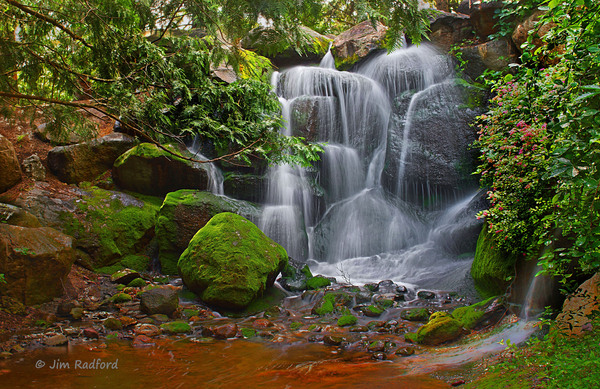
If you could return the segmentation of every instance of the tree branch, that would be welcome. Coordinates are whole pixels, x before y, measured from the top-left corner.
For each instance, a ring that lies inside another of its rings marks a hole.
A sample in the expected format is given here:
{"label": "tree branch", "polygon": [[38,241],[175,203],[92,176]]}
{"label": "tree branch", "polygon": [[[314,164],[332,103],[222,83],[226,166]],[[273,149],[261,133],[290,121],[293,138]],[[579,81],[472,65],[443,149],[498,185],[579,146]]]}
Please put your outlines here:
{"label": "tree branch", "polygon": [[74,39],[79,41],[87,47],[89,48],[93,48],[93,46],[87,43],[83,37],[77,35],[68,28],[54,19],[46,15],[40,13],[14,0],[3,0],[11,5],[35,17],[53,25],[66,33]]}

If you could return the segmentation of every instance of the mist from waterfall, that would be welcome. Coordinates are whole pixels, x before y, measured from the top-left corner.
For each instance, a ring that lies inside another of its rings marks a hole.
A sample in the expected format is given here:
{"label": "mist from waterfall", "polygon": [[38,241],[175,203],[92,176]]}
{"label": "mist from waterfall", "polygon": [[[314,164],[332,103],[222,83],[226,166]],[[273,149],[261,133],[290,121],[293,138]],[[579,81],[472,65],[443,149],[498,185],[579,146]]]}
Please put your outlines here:
{"label": "mist from waterfall", "polygon": [[[285,126],[280,130],[286,135],[304,136],[308,141],[325,143],[321,160],[311,169],[285,165],[270,168],[260,228],[269,236],[284,246],[291,257],[309,263],[314,272],[332,276],[344,275],[356,283],[390,279],[407,284],[440,289],[463,281],[473,259],[474,243],[453,245],[455,239],[470,240],[478,227],[473,210],[478,198],[473,188],[461,187],[458,171],[468,145],[471,131],[462,124],[472,112],[464,113],[464,97],[455,85],[452,60],[423,44],[372,58],[352,72],[337,71],[330,51],[318,67],[299,66],[274,75],[272,83],[281,103]],[[433,137],[433,146],[428,144],[427,137]],[[447,120],[458,123],[446,125]]]}

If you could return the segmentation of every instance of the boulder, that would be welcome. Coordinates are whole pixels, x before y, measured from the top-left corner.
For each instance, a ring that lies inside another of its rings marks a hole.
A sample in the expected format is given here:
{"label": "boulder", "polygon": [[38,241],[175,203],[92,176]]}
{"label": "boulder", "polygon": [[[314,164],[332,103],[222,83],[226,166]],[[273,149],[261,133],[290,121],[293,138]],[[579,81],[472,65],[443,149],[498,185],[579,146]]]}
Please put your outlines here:
{"label": "boulder", "polygon": [[118,133],[112,133],[101,138],[81,143],[65,146],[54,147],[48,154],[48,165],[53,174],[62,181],[68,183],[79,183],[85,181],[92,181],[104,172],[111,169],[116,159],[121,155],[134,146],[135,142],[134,138],[124,134]]}
{"label": "boulder", "polygon": [[260,208],[250,203],[196,190],[183,189],[175,192],[168,193],[160,209],[155,231],[159,248],[159,257],[163,274],[177,274],[177,261],[195,234],[215,215],[224,212],[235,213],[255,222],[260,218]]}
{"label": "boulder", "polygon": [[467,15],[443,12],[436,16],[433,22],[431,23],[429,37],[431,42],[437,47],[445,51],[449,51],[452,46],[460,43],[468,39],[474,38],[475,36],[469,17]]}
{"label": "boulder", "polygon": [[489,2],[480,2],[473,7],[472,8],[470,14],[470,21],[478,37],[485,39],[490,35],[498,32],[498,28],[496,25],[498,21],[497,16],[497,11],[501,10],[503,6],[503,1],[491,1]]}
{"label": "boulder", "polygon": [[37,181],[41,181],[45,180],[46,176],[46,170],[39,157],[37,154],[34,154],[23,160],[22,165],[23,171],[26,176],[32,178]]}
{"label": "boulder", "polygon": [[178,263],[178,269],[185,285],[207,303],[224,308],[242,309],[248,306],[254,299],[263,295],[264,291],[273,284],[278,274],[288,262],[287,254],[283,248],[265,235],[252,223],[241,216],[230,213],[222,213],[215,216],[201,229],[193,237],[188,247],[181,256]]}
{"label": "boulder", "polygon": [[72,246],[72,238],[48,227],[30,228],[0,224],[0,274],[4,274],[6,283],[0,283],[0,295],[6,295],[11,296],[27,305],[41,304],[62,295],[64,291],[64,283],[75,259],[75,253]]}
{"label": "boulder", "polygon": [[115,161],[113,169],[113,176],[117,185],[123,189],[150,195],[163,196],[170,192],[182,189],[193,189],[208,190],[209,174],[207,168],[200,163],[194,162],[178,157],[172,153],[192,157],[185,151],[181,151],[172,146],[165,146],[170,152],[160,148],[156,145],[148,143],[143,143],[126,152]]}
{"label": "boulder", "polygon": [[375,26],[369,21],[365,21],[343,32],[335,38],[333,43],[332,52],[336,60],[336,64],[339,69],[347,69],[355,63],[363,59],[372,52],[382,48],[387,31],[387,27],[378,22]]}
{"label": "boulder", "polygon": [[511,255],[500,250],[496,247],[493,235],[489,232],[487,223],[486,222],[478,238],[475,256],[471,269],[471,275],[474,281],[477,291],[484,297],[494,296],[504,294],[511,280],[515,274],[515,264],[517,260],[516,255]]}
{"label": "boulder", "polygon": [[547,23],[536,26],[537,23],[546,12],[546,11],[537,10],[517,25],[513,31],[511,37],[518,50],[522,52],[523,50],[521,46],[527,41],[529,35],[532,34],[532,42],[536,49],[544,45],[542,38],[548,33],[550,29],[554,27],[556,23]]}
{"label": "boulder", "polygon": [[[15,204],[35,216],[43,225],[54,228],[74,238],[74,246],[84,258],[90,257],[88,265],[96,269],[115,264],[120,261],[132,262],[124,264],[139,271],[145,270],[150,258],[138,256],[131,257],[136,254],[145,254],[154,235],[156,217],[159,209],[159,203],[141,200],[127,194],[91,187],[86,190],[74,187],[66,187],[56,191],[46,182],[37,182],[33,188],[23,193],[15,200]],[[111,273],[119,269],[110,269],[105,271]]]}
{"label": "boulder", "polygon": [[250,174],[245,174],[230,172],[225,175],[223,185],[225,195],[241,200],[253,202],[260,202],[263,196],[263,192],[266,188],[267,180],[265,176]]}
{"label": "boulder", "polygon": [[507,309],[504,303],[504,299],[500,297],[490,297],[488,299],[469,306],[456,308],[452,313],[452,317],[460,322],[465,329],[478,329],[496,324],[499,321],[505,316]]}
{"label": "boulder", "polygon": [[409,333],[405,334],[405,338],[420,344],[433,345],[437,345],[458,339],[463,333],[464,329],[459,321],[455,319],[447,312],[437,312],[432,314],[428,322],[418,329],[417,333]]}
{"label": "boulder", "polygon": [[517,50],[510,39],[497,39],[477,45],[462,47],[460,50],[463,60],[467,61],[464,72],[468,76],[474,80],[482,74],[486,69],[497,70],[505,70],[509,64],[518,62]]}
{"label": "boulder", "polygon": [[89,140],[95,135],[93,131],[81,129],[65,129],[64,124],[57,121],[53,121],[38,125],[34,131],[35,136],[41,140],[54,145],[70,145],[75,144]]}
{"label": "boulder", "polygon": [[30,213],[18,207],[12,205],[0,203],[0,223],[4,223],[17,226],[35,228],[42,226],[38,219]]}
{"label": "boulder", "polygon": [[557,316],[556,321],[558,330],[567,335],[574,336],[579,336],[592,330],[592,317],[600,312],[600,273],[597,273],[589,279],[580,285],[574,293],[568,296],[563,305],[561,313]]}
{"label": "boulder", "polygon": [[140,298],[140,310],[148,315],[157,314],[162,314],[170,316],[179,308],[179,298],[176,290],[168,287],[156,287],[142,292]]}
{"label": "boulder", "polygon": [[8,139],[1,135],[0,136],[0,193],[7,191],[9,189],[21,181],[22,175],[20,165],[13,145]]}

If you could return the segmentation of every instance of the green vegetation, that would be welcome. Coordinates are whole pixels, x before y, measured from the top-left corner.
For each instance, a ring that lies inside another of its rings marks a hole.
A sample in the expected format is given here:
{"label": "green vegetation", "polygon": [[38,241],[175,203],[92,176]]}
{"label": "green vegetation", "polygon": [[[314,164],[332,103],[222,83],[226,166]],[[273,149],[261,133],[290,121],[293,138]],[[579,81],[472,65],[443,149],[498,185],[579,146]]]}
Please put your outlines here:
{"label": "green vegetation", "polygon": [[126,293],[117,293],[110,298],[110,301],[114,303],[121,303],[128,302],[132,300],[132,296]]}
{"label": "green vegetation", "polygon": [[164,331],[170,334],[186,333],[191,332],[191,327],[188,323],[181,321],[175,321],[173,322],[172,322],[161,324],[160,328]]}
{"label": "green vegetation", "polygon": [[341,327],[350,326],[356,324],[358,320],[355,316],[351,314],[347,314],[340,317],[337,322],[337,325]]}
{"label": "green vegetation", "polygon": [[541,340],[534,338],[524,347],[518,348],[512,344],[509,352],[504,354],[504,358],[501,363],[491,366],[488,373],[481,378],[467,385],[466,388],[488,389],[503,388],[571,388],[575,389],[597,387],[600,376],[600,345],[598,341],[600,334],[600,318],[595,318],[592,323],[592,330],[581,337],[571,338],[560,335],[555,329],[551,328],[550,333]]}
{"label": "green vegetation", "polygon": [[436,345],[456,339],[462,334],[463,330],[462,323],[454,318],[448,312],[434,312],[431,316],[428,322],[419,328],[416,333],[405,333],[405,339],[416,343],[430,345]]}
{"label": "green vegetation", "polygon": [[306,280],[306,285],[307,289],[314,290],[324,288],[331,285],[331,281],[327,278],[323,276],[314,276],[316,277],[311,277]]}
{"label": "green vegetation", "polygon": [[600,3],[590,0],[579,0],[571,2],[527,0],[508,10],[514,13],[537,8],[547,11],[538,24],[554,23],[549,32],[535,41],[531,35],[523,48],[522,63],[513,74],[499,75],[490,83],[495,94],[488,113],[480,118],[478,147],[482,150],[480,170],[483,185],[490,188],[488,195],[492,205],[478,216],[486,218],[488,229],[499,249],[516,256],[537,256],[540,251],[544,253],[540,260],[544,272],[561,277],[563,283],[570,287],[570,280],[585,274],[592,274],[600,269],[600,172],[598,166],[600,148]]}

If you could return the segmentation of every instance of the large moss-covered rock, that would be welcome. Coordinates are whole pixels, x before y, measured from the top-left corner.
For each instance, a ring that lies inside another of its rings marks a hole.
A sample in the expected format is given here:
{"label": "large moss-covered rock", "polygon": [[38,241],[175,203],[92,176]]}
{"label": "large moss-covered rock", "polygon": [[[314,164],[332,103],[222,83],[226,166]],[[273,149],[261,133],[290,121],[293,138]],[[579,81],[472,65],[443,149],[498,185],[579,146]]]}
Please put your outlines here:
{"label": "large moss-covered rock", "polygon": [[250,203],[216,195],[208,192],[184,189],[174,192],[168,193],[160,209],[156,227],[156,234],[159,247],[159,257],[163,274],[177,274],[177,262],[192,238],[212,217],[220,213],[227,212],[235,213],[253,221],[257,221],[261,212],[258,207]]}
{"label": "large moss-covered rock", "polygon": [[452,317],[459,321],[465,329],[475,329],[495,324],[505,315],[507,310],[504,304],[504,299],[500,297],[491,297],[487,299],[469,306],[456,308],[452,313]]}
{"label": "large moss-covered rock", "polygon": [[40,304],[62,295],[64,291],[64,283],[75,259],[75,253],[72,247],[72,238],[49,227],[31,228],[0,224],[0,274],[4,274],[6,283],[0,283],[0,295],[5,295],[16,299],[27,305]]}
{"label": "large moss-covered rock", "polygon": [[455,319],[448,312],[437,312],[432,314],[428,322],[418,329],[417,333],[409,333],[405,334],[406,338],[420,344],[432,345],[436,345],[457,339],[461,336],[464,331],[461,322]]}
{"label": "large moss-covered rock", "polygon": [[0,136],[0,193],[4,192],[12,187],[21,181],[22,175],[20,165],[13,145],[8,139],[1,135]]}
{"label": "large moss-covered rock", "polygon": [[171,153],[153,144],[143,143],[122,154],[114,163],[113,174],[115,182],[123,189],[150,195],[165,195],[170,192],[182,189],[197,189],[204,190],[208,189],[209,175],[207,169],[203,164],[190,161],[176,156],[172,153],[191,157],[186,151],[176,149],[172,146],[165,146]]}
{"label": "large moss-covered rock", "polygon": [[61,146],[53,148],[48,154],[48,165],[51,171],[62,181],[68,183],[79,183],[83,181],[91,181],[95,179],[102,173],[112,168],[113,164],[118,157],[134,146],[134,139],[128,135],[117,133],[112,133],[101,138],[82,143],[66,146]]}
{"label": "large moss-covered rock", "polygon": [[476,290],[484,297],[489,297],[504,294],[509,284],[510,280],[514,277],[515,269],[516,257],[499,250],[496,245],[493,236],[488,230],[486,223],[479,236],[474,260],[471,269],[471,275],[475,283]]}
{"label": "large moss-covered rock", "polygon": [[262,295],[266,288],[270,287],[279,273],[288,262],[286,250],[270,239],[251,222],[241,216],[231,213],[222,213],[215,216],[201,229],[195,234],[188,247],[181,256],[178,263],[178,269],[185,285],[209,304],[232,309],[242,309],[249,305],[254,299]]}
{"label": "large moss-covered rock", "polygon": [[[124,193],[105,190],[93,187],[89,187],[84,190],[76,187],[66,187],[59,189],[54,189],[46,183],[39,182],[30,190],[20,194],[19,198],[13,202],[33,215],[44,225],[54,228],[74,238],[74,247],[79,250],[80,258],[89,261],[88,265],[96,269],[124,261],[126,266],[144,271],[150,258],[137,254],[145,254],[154,235],[155,223],[161,200],[145,196],[143,200]],[[119,269],[109,269],[108,274]]]}

